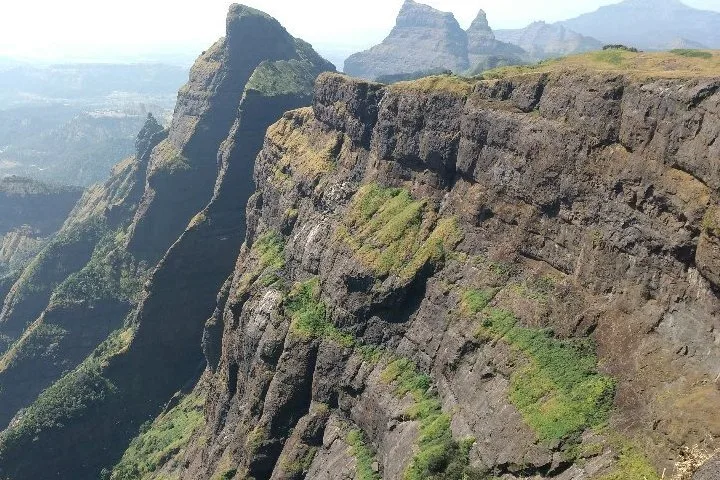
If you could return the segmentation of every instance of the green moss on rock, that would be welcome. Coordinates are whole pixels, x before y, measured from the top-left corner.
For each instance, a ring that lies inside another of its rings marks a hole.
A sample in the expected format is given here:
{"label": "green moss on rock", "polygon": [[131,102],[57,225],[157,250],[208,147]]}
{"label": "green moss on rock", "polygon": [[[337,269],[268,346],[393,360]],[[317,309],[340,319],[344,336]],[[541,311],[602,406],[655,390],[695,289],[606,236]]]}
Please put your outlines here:
{"label": "green moss on rock", "polygon": [[343,226],[337,232],[338,238],[348,246],[360,260],[379,276],[394,275],[404,279],[414,278],[417,272],[428,264],[440,264],[463,238],[455,218],[439,218],[426,200],[414,200],[407,190],[395,188],[383,188],[376,184],[369,184],[361,188],[354,197]]}
{"label": "green moss on rock", "polygon": [[180,456],[192,437],[205,423],[203,408],[205,403],[206,395],[203,391],[197,390],[182,398],[176,406],[160,416],[144,431],[134,439],[118,464],[112,471],[111,480],[150,480],[158,478],[156,474],[159,467],[170,464],[171,460]]}
{"label": "green moss on rock", "polygon": [[510,399],[542,441],[564,440],[573,442],[587,428],[600,426],[607,421],[612,407],[615,385],[613,379],[597,372],[597,357],[594,351],[594,345],[587,339],[558,340],[547,330],[521,327],[512,312],[491,308],[485,310],[478,336],[490,340],[504,340],[528,359],[528,365],[514,372],[511,378]]}

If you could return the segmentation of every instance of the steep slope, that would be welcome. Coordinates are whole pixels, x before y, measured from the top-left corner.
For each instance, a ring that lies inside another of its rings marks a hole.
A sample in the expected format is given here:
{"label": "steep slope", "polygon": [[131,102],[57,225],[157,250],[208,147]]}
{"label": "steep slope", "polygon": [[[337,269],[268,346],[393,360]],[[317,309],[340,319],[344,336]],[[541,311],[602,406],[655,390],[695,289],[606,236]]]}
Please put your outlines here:
{"label": "steep slope", "polygon": [[695,9],[686,5],[679,0],[626,0],[620,3],[601,7],[595,12],[584,14],[576,18],[558,23],[581,34],[595,38],[607,44],[627,44],[638,48],[660,50],[670,48],[679,38],[704,45],[708,48],[720,48],[720,13]]}
{"label": "steep slope", "polygon": [[[4,299],[22,267],[34,255],[47,239],[58,230],[71,209],[82,193],[80,189],[47,185],[25,178],[11,176],[0,179],[0,303]],[[4,349],[0,343],[0,350]]]}
{"label": "steep slope", "polygon": [[[306,43],[289,35],[274,18],[248,7],[233,4],[227,16],[227,35],[201,56],[191,71],[189,83],[181,90],[170,130],[156,137],[141,158],[146,166],[138,182],[128,182],[138,194],[132,208],[119,215],[120,226],[103,229],[80,270],[55,287],[47,307],[0,363],[3,405],[25,406],[47,386],[53,384],[26,409],[20,412],[0,438],[0,476],[14,478],[41,476],[49,470],[58,478],[97,478],[103,466],[113,465],[143,422],[155,416],[167,400],[188,381],[195,379],[203,361],[199,342],[205,321],[214,309],[217,290],[230,272],[245,231],[243,208],[253,190],[251,172],[254,159],[262,144],[265,129],[286,110],[310,103],[313,80],[321,72],[333,68]],[[26,371],[43,371],[42,378],[15,382]],[[58,382],[53,381],[78,366]]]}
{"label": "steep slope", "polygon": [[[289,112],[269,130],[254,172],[259,191],[248,205],[248,237],[203,338],[209,366],[198,389],[136,440],[111,478],[254,479],[455,479],[470,478],[599,480],[680,478],[714,478],[716,461],[700,467],[718,447],[717,339],[720,277],[717,140],[720,131],[720,90],[717,79],[692,76],[693,59],[682,72],[657,70],[664,58],[633,54],[633,70],[608,71],[587,59],[541,66],[545,70],[480,82],[445,76],[385,87],[332,74],[323,75],[316,84],[313,107]],[[179,443],[156,442],[172,418],[188,415],[197,399],[206,396],[205,417],[184,425]]]}
{"label": "steep slope", "polygon": [[535,22],[522,29],[510,30],[497,30],[496,37],[501,40],[519,46],[524,50],[534,59],[540,60],[602,49],[603,45],[599,40],[579,34],[561,25],[549,24],[542,22]]}

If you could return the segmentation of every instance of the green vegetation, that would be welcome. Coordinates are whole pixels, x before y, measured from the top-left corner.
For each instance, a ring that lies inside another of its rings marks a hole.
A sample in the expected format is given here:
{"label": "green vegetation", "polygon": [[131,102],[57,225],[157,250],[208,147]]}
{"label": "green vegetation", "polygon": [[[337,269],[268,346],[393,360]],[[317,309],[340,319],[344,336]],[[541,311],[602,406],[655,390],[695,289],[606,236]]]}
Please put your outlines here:
{"label": "green vegetation", "polygon": [[450,427],[451,417],[442,411],[440,400],[430,391],[431,381],[430,377],[419,372],[414,363],[407,359],[399,358],[387,365],[381,376],[383,382],[393,385],[395,395],[400,398],[410,395],[414,402],[406,413],[409,419],[419,422],[420,434],[416,451],[404,475],[404,480],[459,480],[469,478],[480,478],[480,474],[469,466],[469,451],[475,440],[469,439],[459,442],[454,439]]}
{"label": "green vegetation", "polygon": [[703,230],[709,235],[717,237],[720,237],[720,224],[718,223],[720,220],[720,207],[713,206],[708,209],[703,218],[702,225]]}
{"label": "green vegetation", "polygon": [[335,167],[335,161],[344,142],[344,135],[340,133],[327,132],[317,129],[310,130],[304,126],[314,123],[314,115],[311,107],[307,107],[285,113],[282,118],[268,129],[267,136],[283,154],[276,168],[275,179],[277,187],[284,188],[292,184],[286,180],[296,172],[305,177],[317,177],[332,171]]}
{"label": "green vegetation", "polygon": [[286,311],[292,320],[291,327],[294,332],[307,337],[325,338],[333,341],[344,347],[354,347],[356,342],[353,336],[342,332],[328,320],[325,304],[320,299],[320,289],[319,280],[317,278],[295,285],[288,297],[286,303]]}
{"label": "green vegetation", "polygon": [[169,139],[165,139],[154,149],[153,158],[153,162],[151,166],[152,171],[163,171],[172,174],[181,171],[186,171],[192,169],[188,158],[183,155],[171,142]]}
{"label": "green vegetation", "polygon": [[619,49],[606,49],[608,50],[599,51],[594,53],[594,60],[598,62],[607,63],[614,65],[620,65],[623,63],[627,50]]}
{"label": "green vegetation", "polygon": [[205,401],[205,392],[195,391],[185,397],[173,408],[160,416],[144,431],[134,439],[118,464],[113,470],[110,480],[149,480],[154,477],[153,473],[173,458],[177,458],[190,441],[192,435],[204,425],[204,417],[203,408]]}
{"label": "green vegetation", "polygon": [[476,83],[476,80],[466,77],[455,75],[434,75],[425,77],[415,80],[395,83],[389,87],[396,91],[411,90],[420,91],[424,93],[444,92],[460,96],[467,96],[471,94]]}
{"label": "green vegetation", "polygon": [[350,453],[356,460],[357,466],[355,480],[382,480],[381,475],[373,470],[373,464],[375,461],[375,454],[366,444],[365,436],[362,431],[358,429],[353,429],[347,436],[346,441],[350,447]]}
{"label": "green vegetation", "polygon": [[284,241],[281,235],[274,231],[270,231],[260,236],[252,247],[249,256],[250,260],[255,262],[255,266],[252,270],[241,277],[237,290],[237,295],[241,296],[248,292],[254,285],[259,284],[264,287],[269,287],[278,283],[281,279],[279,273],[285,266],[284,247],[285,249]]}
{"label": "green vegetation", "polygon": [[629,444],[625,443],[620,448],[619,458],[615,467],[614,471],[599,478],[598,480],[630,480],[634,479],[643,480],[660,480],[660,477],[644,455],[635,447]]}
{"label": "green vegetation", "polygon": [[573,443],[585,428],[600,426],[607,421],[612,405],[615,386],[613,379],[596,372],[597,359],[593,344],[587,339],[577,339],[561,340],[554,338],[550,331],[521,327],[513,313],[504,310],[491,308],[485,310],[479,336],[489,340],[504,340],[529,360],[528,366],[514,373],[511,378],[510,399],[522,414],[524,419],[535,431],[540,439],[546,441],[562,440]]}
{"label": "green vegetation", "polygon": [[311,95],[316,75],[315,66],[307,62],[294,59],[290,60],[270,61],[264,61],[255,69],[246,86],[246,90],[255,90],[266,96],[273,96],[297,94]]}
{"label": "green vegetation", "polygon": [[317,447],[309,447],[303,456],[299,459],[293,462],[287,463],[284,467],[285,472],[292,475],[299,474],[305,474],[309,471],[318,449]]}
{"label": "green vegetation", "polygon": [[109,359],[125,350],[134,336],[133,326],[114,332],[79,366],[44,391],[32,405],[25,410],[23,416],[11,427],[0,434],[0,456],[7,449],[13,449],[16,444],[31,441],[38,432],[62,427],[71,423],[76,417],[94,406],[103,404],[107,398],[112,397],[117,391],[115,385],[103,376],[103,370]]}
{"label": "green vegetation", "polygon": [[674,49],[670,51],[670,52],[676,55],[692,58],[698,58],[708,60],[713,58],[713,54],[709,52],[695,49]]}
{"label": "green vegetation", "polygon": [[355,195],[343,226],[337,232],[338,238],[346,244],[364,264],[373,269],[378,276],[394,275],[406,279],[414,277],[418,271],[428,264],[440,264],[461,240],[462,235],[454,218],[439,218],[426,200],[414,201],[407,190],[395,188],[383,188],[376,184],[370,184],[362,187]]}
{"label": "green vegetation", "polygon": [[147,267],[135,261],[131,254],[125,249],[125,234],[121,231],[107,233],[98,243],[88,263],[78,272],[72,274],[63,281],[54,291],[51,302],[55,304],[69,304],[86,302],[90,303],[108,299],[113,299],[124,302],[136,303],[139,299],[147,275]]}
{"label": "green vegetation", "polygon": [[488,306],[498,292],[494,289],[487,289],[483,290],[475,289],[468,289],[462,295],[461,304],[461,308],[464,313],[472,315],[480,312]]}

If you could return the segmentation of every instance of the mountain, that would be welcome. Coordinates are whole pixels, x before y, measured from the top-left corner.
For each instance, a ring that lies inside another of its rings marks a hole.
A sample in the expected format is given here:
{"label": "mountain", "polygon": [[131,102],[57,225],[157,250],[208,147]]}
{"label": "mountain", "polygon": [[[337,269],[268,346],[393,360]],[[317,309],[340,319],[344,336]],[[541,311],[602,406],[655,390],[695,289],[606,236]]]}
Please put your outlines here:
{"label": "mountain", "polygon": [[692,8],[677,0],[626,0],[620,3],[601,7],[595,12],[584,14],[576,18],[561,22],[559,24],[587,36],[593,37],[607,44],[625,44],[643,49],[654,50],[668,49],[676,45],[678,39],[703,45],[709,48],[720,48],[720,12],[705,11]]}
{"label": "mountain", "polygon": [[380,77],[397,76],[417,76],[423,73],[435,73],[441,70],[449,70],[455,72],[464,72],[490,56],[502,56],[512,58],[515,64],[521,62],[519,58],[524,52],[518,47],[497,41],[487,22],[485,14],[482,10],[467,32],[462,29],[453,15],[416,2],[412,0],[406,0],[401,9],[394,28],[382,43],[366,51],[354,54],[346,59],[344,69],[345,73],[362,78],[375,80]]}
{"label": "mountain", "polygon": [[0,436],[0,478],[26,478],[49,475],[59,478],[97,479],[103,467],[112,467],[143,423],[157,415],[175,392],[194,382],[204,363],[201,347],[202,330],[215,307],[217,292],[231,271],[245,232],[244,208],[253,191],[252,168],[268,126],[287,110],[310,104],[315,76],[334,67],[316,54],[310,45],[291,36],[274,18],[248,7],[234,4],[227,15],[226,36],[206,51],[193,65],[188,83],[180,89],[172,122],[167,131],[151,116],[137,138],[134,155],[117,165],[108,181],[87,190],[59,232],[22,273],[5,300],[0,317],[0,332],[9,344],[0,360],[0,424],[5,430]]}
{"label": "mountain", "polygon": [[522,29],[508,30],[499,30],[495,32],[496,37],[504,42],[519,46],[533,58],[539,60],[603,49],[603,43],[593,38],[579,34],[561,25],[553,24],[548,24],[544,22],[535,22]]}
{"label": "mountain", "polygon": [[[0,178],[0,303],[2,302],[22,269],[44,244],[60,227],[75,203],[82,194],[81,189],[44,184],[30,179],[12,176]],[[5,340],[0,337],[0,349]]]}
{"label": "mountain", "polygon": [[232,273],[221,289],[202,337],[207,366],[198,382],[173,398],[161,415],[140,431],[110,475],[110,479],[452,479],[660,479],[663,471],[679,478],[718,478],[717,461],[706,462],[720,446],[714,438],[718,405],[716,332],[720,279],[718,132],[720,117],[716,61],[663,54],[620,53],[622,62],[606,62],[596,51],[481,81],[446,75],[386,86],[334,74],[320,75],[311,107],[286,112],[269,130],[255,166],[257,192],[247,206],[248,232]]}

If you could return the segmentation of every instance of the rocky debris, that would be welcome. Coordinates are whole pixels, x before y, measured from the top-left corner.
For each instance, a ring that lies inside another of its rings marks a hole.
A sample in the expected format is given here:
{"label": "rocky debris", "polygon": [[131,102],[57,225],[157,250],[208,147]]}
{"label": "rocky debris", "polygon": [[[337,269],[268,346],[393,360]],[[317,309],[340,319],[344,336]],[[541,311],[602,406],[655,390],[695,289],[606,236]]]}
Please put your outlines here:
{"label": "rocky debris", "polygon": [[412,0],[406,0],[401,9],[395,26],[386,39],[380,44],[366,51],[354,54],[345,61],[344,71],[349,75],[374,80],[385,76],[416,75],[421,72],[431,73],[443,68],[460,74],[492,55],[505,57],[514,64],[521,63],[522,49],[516,46],[497,41],[487,23],[485,13],[481,11],[469,30],[465,33],[451,13],[439,11],[429,6],[418,3]]}
{"label": "rocky debris", "polygon": [[550,24],[540,21],[531,24],[523,29],[509,30],[498,30],[495,34],[497,38],[503,41],[520,47],[534,59],[540,60],[602,49],[603,43],[596,39],[579,34],[561,25],[555,24]]}

